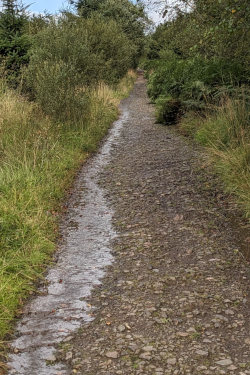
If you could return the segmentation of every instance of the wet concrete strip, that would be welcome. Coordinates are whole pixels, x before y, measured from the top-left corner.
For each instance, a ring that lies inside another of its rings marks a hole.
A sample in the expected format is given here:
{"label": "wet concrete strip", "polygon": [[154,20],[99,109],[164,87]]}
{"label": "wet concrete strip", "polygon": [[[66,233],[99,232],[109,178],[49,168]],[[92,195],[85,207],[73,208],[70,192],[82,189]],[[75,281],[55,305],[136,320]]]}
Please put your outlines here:
{"label": "wet concrete strip", "polygon": [[111,241],[117,236],[112,226],[112,212],[104,195],[104,191],[98,184],[99,175],[109,162],[113,146],[118,140],[120,132],[128,117],[128,113],[125,103],[121,106],[121,115],[119,120],[115,122],[105,142],[98,153],[84,166],[76,181],[73,194],[68,206],[68,211],[61,225],[62,243],[58,251],[58,260],[54,267],[48,271],[44,287],[40,289],[39,295],[26,306],[24,315],[17,327],[16,338],[11,345],[14,353],[9,356],[9,374],[26,375],[68,375],[70,371],[65,364],[55,363],[54,353],[57,344],[64,341],[84,323],[91,320],[88,307],[85,301],[94,286],[99,284],[105,272],[104,267],[111,264],[112,260],[111,249]]}

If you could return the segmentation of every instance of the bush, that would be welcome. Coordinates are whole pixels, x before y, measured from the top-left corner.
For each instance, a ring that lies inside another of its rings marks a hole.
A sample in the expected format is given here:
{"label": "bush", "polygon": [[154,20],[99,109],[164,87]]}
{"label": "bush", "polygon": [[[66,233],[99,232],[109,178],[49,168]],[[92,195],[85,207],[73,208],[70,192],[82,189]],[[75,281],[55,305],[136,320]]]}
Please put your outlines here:
{"label": "bush", "polygon": [[145,31],[150,24],[143,5],[141,1],[133,2],[129,0],[70,0],[75,6],[80,16],[86,18],[90,18],[97,15],[102,17],[106,23],[111,20],[115,21],[134,46],[134,50],[132,58],[133,60],[133,68],[136,68],[140,57],[143,54],[145,42]]}
{"label": "bush", "polygon": [[[172,53],[166,51],[161,53],[161,58],[157,61],[151,64],[152,72],[149,76],[148,85],[148,93],[151,99],[157,103],[158,111],[161,104],[165,104],[161,97],[166,97],[170,96],[180,102],[184,110],[203,110],[208,108],[212,105],[217,105],[226,92],[230,94],[230,89],[235,96],[236,91],[235,89],[240,83],[240,76],[243,80],[244,73],[243,69],[235,63],[231,63],[222,59],[216,59],[206,60],[199,57],[184,60]],[[232,75],[232,71],[237,71],[238,76],[236,80],[236,74]],[[160,110],[164,113],[164,107]],[[237,91],[240,95],[240,90]]]}
{"label": "bush", "polygon": [[126,74],[132,63],[133,46],[114,21],[105,22],[98,17],[87,20],[76,18],[70,22],[62,19],[58,24],[54,23],[35,36],[32,50],[30,63],[26,74],[28,85],[32,95],[39,103],[45,112],[60,120],[79,121],[83,114],[88,114],[88,88],[95,86],[100,81],[110,84],[115,84]]}
{"label": "bush", "polygon": [[182,59],[172,53],[166,51],[161,53],[161,58],[150,67],[154,69],[153,70],[149,77],[148,92],[151,98],[155,99],[160,95],[170,95],[185,100],[191,99],[199,101],[208,99],[212,100],[219,86],[235,86],[239,85],[241,81],[245,81],[245,72],[240,64],[231,63],[223,59],[218,59],[214,58],[210,60],[206,60],[200,57],[186,59]]}

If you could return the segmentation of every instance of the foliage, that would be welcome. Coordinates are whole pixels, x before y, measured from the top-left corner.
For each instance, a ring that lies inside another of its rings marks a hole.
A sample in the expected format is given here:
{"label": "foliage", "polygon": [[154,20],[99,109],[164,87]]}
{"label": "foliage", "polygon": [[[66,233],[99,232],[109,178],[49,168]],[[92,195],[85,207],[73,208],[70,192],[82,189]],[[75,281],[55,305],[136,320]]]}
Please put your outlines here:
{"label": "foliage", "polygon": [[48,14],[31,14],[27,19],[27,21],[25,25],[25,34],[31,36],[35,35],[40,32],[44,29],[48,27],[54,21],[54,17],[52,15]]}
{"label": "foliage", "polygon": [[229,92],[231,88],[239,87],[249,83],[248,60],[249,55],[248,41],[249,31],[248,24],[250,9],[249,3],[244,0],[237,1],[213,0],[209,1],[201,0],[187,1],[181,0],[167,7],[168,11],[172,10],[172,16],[164,24],[159,26],[150,38],[148,54],[148,60],[145,66],[149,73],[149,95],[154,100],[160,96],[177,98],[181,101],[184,108],[189,109],[203,110],[212,104],[218,103],[220,99],[221,87]]}
{"label": "foliage", "polygon": [[3,4],[3,9],[0,15],[0,65],[2,65],[7,74],[10,85],[16,86],[20,78],[20,71],[23,65],[25,65],[29,62],[28,52],[30,45],[30,41],[27,35],[24,34],[24,32],[26,21],[26,17],[24,13],[20,8],[16,2],[12,0],[6,0]]}
{"label": "foliage", "polygon": [[149,25],[149,21],[144,10],[142,3],[133,4],[130,0],[79,0],[77,1],[72,1],[75,5],[80,15],[85,18],[89,18],[97,14],[107,20],[115,20],[117,24],[119,24],[122,30],[133,43],[135,47],[134,62],[134,68],[138,63],[139,59],[143,53],[145,41],[145,31]]}
{"label": "foliage", "polygon": [[100,7],[106,0],[80,0],[76,1],[72,0],[70,4],[74,4],[81,16],[85,18],[90,18],[93,13],[94,12],[98,11]]}
{"label": "foliage", "polygon": [[170,97],[168,98],[163,96],[163,97],[160,96],[156,101],[156,114],[157,120],[159,123],[170,124],[175,124],[178,120],[179,115],[181,111],[181,103],[178,99],[174,99]]}
{"label": "foliage", "polygon": [[160,42],[162,46],[168,44],[169,49],[175,50],[185,57],[190,57],[197,54],[209,59],[214,56],[222,58],[223,57],[233,60],[237,60],[241,59],[243,64],[247,67],[247,56],[249,57],[248,43],[249,29],[250,3],[246,0],[209,0],[187,0],[171,1],[165,0],[166,10],[169,15],[168,21],[163,25],[155,36]]}
{"label": "foliage", "polygon": [[86,20],[75,16],[70,22],[63,18],[58,22],[52,23],[46,28],[35,36],[31,54],[31,60],[26,74],[30,91],[46,113],[56,118],[73,122],[78,121],[88,112],[88,88],[95,85],[102,81],[108,84],[115,84],[124,76],[133,63],[133,57],[134,47],[118,25],[113,21],[105,22],[98,16]]}

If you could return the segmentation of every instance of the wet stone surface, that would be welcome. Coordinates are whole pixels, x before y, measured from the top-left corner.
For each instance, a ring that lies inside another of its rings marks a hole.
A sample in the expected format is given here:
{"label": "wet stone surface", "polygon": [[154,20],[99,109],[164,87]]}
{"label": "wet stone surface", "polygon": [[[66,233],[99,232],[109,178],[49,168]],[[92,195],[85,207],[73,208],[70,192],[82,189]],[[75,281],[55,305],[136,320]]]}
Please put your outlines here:
{"label": "wet stone surface", "polygon": [[15,340],[12,344],[12,353],[9,357],[9,374],[32,375],[45,375],[70,374],[67,364],[56,363],[55,347],[58,343],[70,341],[70,334],[80,327],[83,322],[92,320],[85,298],[90,295],[92,288],[100,283],[100,279],[104,276],[104,267],[112,263],[112,256],[110,252],[111,241],[115,238],[116,234],[112,226],[112,210],[108,206],[103,190],[98,184],[99,175],[110,159],[110,152],[128,115],[125,108],[121,117],[114,125],[106,141],[98,154],[94,157],[84,166],[77,179],[74,187],[72,197],[68,204],[67,214],[61,225],[62,242],[59,247],[58,260],[54,268],[50,269],[46,278],[45,286],[39,290],[39,295],[26,306],[24,316],[18,325]]}
{"label": "wet stone surface", "polygon": [[249,269],[240,252],[242,241],[230,217],[235,211],[235,206],[221,191],[213,177],[201,168],[205,157],[172,129],[155,124],[153,107],[149,105],[144,81],[140,77],[131,96],[123,103],[129,112],[129,116],[111,153],[113,158],[103,171],[100,180],[114,213],[113,222],[118,235],[113,241],[112,253],[115,261],[109,266],[101,284],[95,288],[88,302],[92,307],[93,321],[84,324],[72,340],[58,348],[57,359],[68,365],[72,374],[95,375],[250,375],[249,352],[250,343],[248,286],[249,282]]}

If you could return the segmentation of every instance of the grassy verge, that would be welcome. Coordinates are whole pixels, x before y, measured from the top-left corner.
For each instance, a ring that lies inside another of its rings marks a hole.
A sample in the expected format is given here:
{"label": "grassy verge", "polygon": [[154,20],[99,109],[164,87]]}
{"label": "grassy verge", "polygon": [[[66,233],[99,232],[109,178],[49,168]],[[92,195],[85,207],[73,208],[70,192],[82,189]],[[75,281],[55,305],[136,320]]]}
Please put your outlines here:
{"label": "grassy verge", "polygon": [[61,204],[65,196],[65,192],[72,182],[76,171],[89,154],[94,151],[112,123],[117,117],[119,100],[126,96],[133,85],[136,75],[131,71],[120,83],[116,89],[111,89],[103,84],[90,94],[88,113],[80,124],[56,122],[43,114],[39,107],[34,103],[30,103],[16,93],[8,90],[5,86],[4,82],[0,82],[0,348],[4,346],[4,339],[11,331],[14,320],[18,315],[26,298],[35,290],[35,282],[40,278],[51,259],[51,255],[56,247],[58,216]]}
{"label": "grassy verge", "polygon": [[250,139],[249,116],[249,108],[244,100],[239,101],[231,99],[227,99],[223,105],[205,116],[201,117],[195,113],[188,113],[182,120],[180,124],[181,131],[194,137],[194,139],[207,148],[214,164],[216,170],[223,180],[226,191],[235,195],[247,218],[250,218]]}

